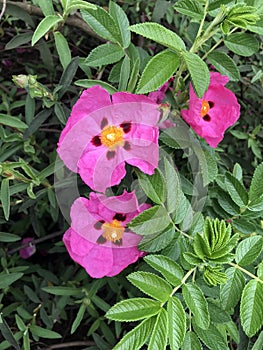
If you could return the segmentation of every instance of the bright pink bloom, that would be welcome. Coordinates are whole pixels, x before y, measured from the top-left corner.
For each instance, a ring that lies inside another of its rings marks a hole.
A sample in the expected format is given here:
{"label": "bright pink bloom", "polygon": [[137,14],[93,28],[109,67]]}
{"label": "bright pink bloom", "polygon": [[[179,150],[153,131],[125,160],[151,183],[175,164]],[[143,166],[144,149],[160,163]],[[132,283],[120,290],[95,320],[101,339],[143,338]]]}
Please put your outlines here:
{"label": "bright pink bloom", "polygon": [[26,259],[27,259],[33,255],[36,251],[36,247],[34,243],[30,243],[34,239],[31,237],[27,237],[22,240],[22,245],[29,243],[29,244],[28,246],[19,250],[19,254],[21,258]]}
{"label": "bright pink bloom", "polygon": [[116,92],[112,96],[98,85],[84,91],[75,105],[64,129],[61,134],[57,150],[61,158],[69,169],[80,174],[84,182],[94,190],[104,192],[107,187],[118,185],[126,173],[125,162],[137,167],[145,173],[152,174],[157,166],[159,157],[158,142],[158,129],[157,125],[160,115],[157,104],[147,97],[142,95],[136,95],[124,92]]}
{"label": "bright pink bloom", "polygon": [[183,118],[194,130],[198,135],[204,138],[211,147],[216,148],[220,141],[223,139],[225,130],[235,123],[238,119],[240,115],[240,106],[234,93],[225,87],[229,79],[227,76],[223,76],[219,73],[215,72],[210,72],[210,84],[208,89],[202,98],[198,98],[195,93],[190,83],[190,93],[189,110],[182,110],[181,113]]}
{"label": "bright pink bloom", "polygon": [[125,227],[127,223],[141,212],[150,206],[146,204],[139,206],[136,197],[133,193],[124,192],[122,195],[114,197],[108,197],[91,193],[89,200],[85,198],[78,198],[73,204],[71,208],[71,227],[64,233],[63,240],[72,259],[85,268],[87,272],[91,277],[98,278],[116,275],[130,264],[136,261],[146,253],[138,250],[137,246],[141,239],[141,236],[135,234]]}

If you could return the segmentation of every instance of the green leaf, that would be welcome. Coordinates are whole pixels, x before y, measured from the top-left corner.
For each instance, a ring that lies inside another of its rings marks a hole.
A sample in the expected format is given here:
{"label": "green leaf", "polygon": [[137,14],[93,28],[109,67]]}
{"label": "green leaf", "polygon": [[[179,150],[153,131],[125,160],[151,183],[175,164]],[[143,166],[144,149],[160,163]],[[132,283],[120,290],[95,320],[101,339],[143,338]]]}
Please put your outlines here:
{"label": "green leaf", "polygon": [[225,182],[226,188],[229,194],[232,199],[239,207],[243,207],[247,205],[248,203],[248,195],[246,190],[243,184],[235,178],[232,174],[228,173],[226,173]]}
{"label": "green leaf", "polygon": [[12,345],[16,350],[21,350],[21,349],[19,345],[14,337],[12,332],[7,323],[2,317],[0,313],[0,330],[1,332],[3,337],[7,340],[8,344],[8,345]]}
{"label": "green leaf", "polygon": [[198,338],[194,332],[190,331],[188,332],[187,332],[183,343],[181,349],[184,350],[201,350],[203,349],[201,344]]}
{"label": "green leaf", "polygon": [[27,128],[29,126],[23,122],[18,118],[14,117],[13,116],[0,113],[0,124],[2,124],[9,127],[23,130]]}
{"label": "green leaf", "polygon": [[231,317],[227,311],[223,310],[221,306],[220,306],[214,301],[212,300],[208,302],[208,308],[210,316],[210,321],[215,324],[224,324],[230,322],[231,322]]}
{"label": "green leaf", "polygon": [[172,288],[170,284],[160,277],[152,273],[148,272],[135,272],[130,274],[127,278],[130,282],[143,292],[148,295],[159,301],[163,302],[167,301],[172,291]]}
{"label": "green leaf", "polygon": [[9,184],[9,180],[10,179],[6,178],[2,180],[1,185],[1,199],[2,207],[6,221],[8,221],[10,213],[10,193]]}
{"label": "green leaf", "polygon": [[148,175],[142,172],[137,172],[139,183],[145,193],[153,202],[157,204],[161,204],[164,202],[165,198],[165,186],[164,179],[162,174],[158,168],[156,168],[154,174],[152,175]]}
{"label": "green leaf", "polygon": [[54,106],[54,110],[55,114],[60,122],[62,126],[66,125],[67,119],[67,117],[61,103],[56,103]]}
{"label": "green leaf", "polygon": [[263,346],[263,332],[262,330],[258,337],[251,350],[262,350]]}
{"label": "green leaf", "polygon": [[194,330],[203,343],[211,350],[229,350],[228,346],[223,336],[216,327],[212,324],[211,323],[209,327],[206,331],[196,325],[196,322],[193,322],[193,326]]}
{"label": "green leaf", "polygon": [[122,37],[120,32],[119,27],[115,22],[112,16],[106,11],[101,7],[97,6],[96,10],[92,10],[81,11],[81,14],[84,20],[94,31],[97,34],[101,37],[114,43],[122,43]]}
{"label": "green leaf", "polygon": [[239,81],[240,79],[240,74],[236,64],[234,60],[225,53],[220,51],[213,51],[213,52],[209,54],[207,58],[209,61],[216,69],[218,71],[223,75],[227,75],[231,81]]}
{"label": "green leaf", "polygon": [[76,317],[73,323],[71,328],[71,332],[70,332],[71,334],[75,333],[76,330],[79,326],[84,316],[86,310],[86,306],[83,304],[82,303],[79,309]]}
{"label": "green leaf", "polygon": [[203,293],[201,289],[195,284],[191,283],[186,284],[182,286],[182,291],[184,299],[188,307],[192,312],[194,315],[195,320],[199,327],[203,329],[208,329],[210,322],[210,316],[208,310],[208,305]]}
{"label": "green leaf", "polygon": [[171,297],[168,302],[167,310],[168,312],[168,335],[171,349],[175,350],[179,349],[184,339],[186,331],[186,317],[184,309],[181,302],[178,298],[174,297]]}
{"label": "green leaf", "polygon": [[222,307],[226,310],[229,310],[235,307],[238,303],[241,297],[242,291],[245,285],[245,279],[243,273],[239,270],[232,267],[229,267],[225,272],[227,276],[227,280],[226,283],[220,286],[220,298]]}
{"label": "green leaf", "polygon": [[110,319],[117,321],[136,321],[156,315],[160,311],[161,307],[161,303],[157,301],[151,299],[145,298],[131,298],[133,299],[124,300],[119,302],[112,307],[108,310],[105,316]]}
{"label": "green leaf", "polygon": [[128,350],[126,349],[139,350],[143,346],[152,333],[156,318],[157,317],[152,317],[143,321],[129,332],[125,334],[125,336],[114,346],[113,350]]}
{"label": "green leaf", "polygon": [[38,7],[39,5],[41,9],[44,15],[44,16],[53,15],[54,15],[54,10],[52,2],[52,0],[38,0],[38,3],[37,1]]}
{"label": "green leaf", "polygon": [[174,73],[178,68],[180,64],[180,60],[177,54],[169,50],[164,50],[159,53],[152,58],[150,60],[147,64],[145,68],[139,81],[136,93],[141,94],[149,92],[156,90],[168,80]]}
{"label": "green leaf", "polygon": [[6,288],[19,279],[23,276],[23,273],[18,272],[16,273],[8,273],[10,274],[2,273],[0,275],[0,289],[4,289]]}
{"label": "green leaf", "polygon": [[80,295],[83,293],[81,289],[79,289],[71,287],[53,286],[49,286],[51,287],[42,287],[41,289],[46,292],[50,294],[64,296],[75,296]]}
{"label": "green leaf", "polygon": [[186,15],[190,17],[199,22],[202,19],[204,11],[202,5],[198,2],[194,0],[178,0],[174,6],[175,10],[182,14]]}
{"label": "green leaf", "polygon": [[28,43],[29,42],[31,41],[33,34],[32,32],[25,32],[27,33],[19,34],[18,34],[11,39],[5,46],[5,50],[8,50],[16,48]]}
{"label": "green leaf", "polygon": [[5,232],[0,232],[0,242],[15,242],[21,240],[21,237],[17,235]]}
{"label": "green leaf", "polygon": [[91,86],[99,85],[106,90],[111,94],[117,92],[117,89],[111,85],[107,83],[100,80],[86,79],[82,79],[75,81],[74,85],[79,86],[86,88],[93,87]]}
{"label": "green leaf", "polygon": [[152,252],[157,252],[167,247],[174,237],[175,235],[175,231],[173,227],[169,228],[169,225],[165,230],[151,235],[143,236],[143,237],[139,244],[139,249],[143,251]]}
{"label": "green leaf", "polygon": [[30,330],[32,334],[43,338],[52,339],[58,339],[63,337],[58,333],[53,331],[52,331],[48,329],[45,329],[41,327],[35,325],[31,325],[30,328]]}
{"label": "green leaf", "polygon": [[85,61],[88,65],[88,66],[95,67],[111,64],[117,62],[123,57],[125,53],[124,51],[119,45],[106,43],[108,44],[103,44],[98,46],[90,52],[90,53]]}
{"label": "green leaf", "polygon": [[69,8],[68,6],[67,9],[67,13],[71,12],[71,11],[83,9],[84,10],[88,10],[90,9],[95,10],[97,9],[96,5],[90,3],[85,1],[79,0],[70,0]]}
{"label": "green leaf", "polygon": [[130,76],[129,83],[128,81],[127,91],[132,92],[134,91],[138,80],[140,67],[140,58],[138,57],[135,61],[133,65],[132,70]]}
{"label": "green leaf", "polygon": [[130,58],[126,55],[123,60],[121,67],[120,74],[120,79],[118,89],[120,91],[125,91],[127,90],[127,86],[130,75]]}
{"label": "green leaf", "polygon": [[110,1],[109,6],[109,12],[112,17],[114,20],[116,25],[118,25],[122,40],[122,47],[124,48],[128,48],[128,45],[129,47],[131,40],[131,36],[129,28],[128,30],[129,25],[129,21],[126,14],[123,10],[118,4],[113,1]]}
{"label": "green leaf", "polygon": [[180,265],[178,264],[170,258],[166,256],[160,255],[149,255],[145,257],[144,258],[144,259],[147,263],[148,264],[157,271],[161,273],[166,280],[173,285],[176,286],[180,285],[182,280],[184,276],[184,273]]}
{"label": "green leaf", "polygon": [[164,159],[165,171],[165,179],[167,190],[167,200],[166,205],[168,213],[174,213],[178,208],[180,206],[183,194],[182,192],[181,183],[179,176],[175,168],[167,158]]}
{"label": "green leaf", "polygon": [[24,132],[23,139],[25,140],[29,138],[32,134],[36,132],[39,128],[48,118],[51,115],[52,111],[51,109],[43,109],[36,115],[28,127],[28,129]]}
{"label": "green leaf", "polygon": [[242,294],[240,307],[240,311],[241,323],[245,333],[249,337],[254,336],[257,332],[263,325],[263,297],[262,299],[263,291],[263,284],[255,280],[250,280],[245,287]]}
{"label": "green leaf", "polygon": [[205,62],[196,54],[189,52],[184,51],[186,52],[182,52],[182,56],[188,69],[190,74],[193,87],[196,94],[200,99],[203,96],[205,92],[208,88],[210,80],[210,76],[208,68]]}
{"label": "green leaf", "polygon": [[168,333],[168,318],[167,311],[163,308],[162,308],[159,313],[157,317],[156,322],[152,331],[152,333],[148,347],[148,350],[165,350],[166,348]]}
{"label": "green leaf", "polygon": [[62,65],[63,69],[67,69],[66,68],[71,61],[72,57],[71,56],[71,52],[67,41],[65,37],[60,32],[56,31],[55,33],[54,31],[55,44],[59,57],[60,61]]}
{"label": "green leaf", "polygon": [[229,194],[223,191],[219,190],[217,192],[217,200],[219,204],[226,212],[232,216],[236,216],[240,214],[240,209],[231,198]]}
{"label": "green leaf", "polygon": [[263,163],[261,163],[256,169],[254,172],[250,187],[249,192],[249,198],[251,202],[252,202],[256,201],[259,197],[263,195],[263,180],[262,182],[263,174]]}
{"label": "green leaf", "polygon": [[79,57],[74,57],[68,65],[64,71],[60,79],[59,84],[59,85],[63,87],[59,90],[58,94],[59,100],[63,96],[72,82],[76,74],[79,64]]}
{"label": "green leaf", "polygon": [[243,266],[249,265],[250,264],[257,259],[257,258],[260,254],[263,248],[263,240],[261,236],[253,236],[245,239],[238,244],[236,251],[236,257],[235,259],[238,265]]}
{"label": "green leaf", "polygon": [[32,40],[32,46],[34,46],[38,40],[44,36],[50,29],[60,22],[64,21],[62,20],[64,19],[60,16],[56,15],[50,15],[46,17],[38,24],[38,25],[33,35]]}
{"label": "green leaf", "polygon": [[143,235],[148,235],[156,233],[163,230],[165,228],[170,224],[170,219],[166,210],[162,206],[156,205],[144,211],[137,216],[129,222],[128,227],[133,231],[138,234]]}
{"label": "green leaf", "polygon": [[247,33],[234,33],[230,35],[229,35],[225,41],[224,42],[227,48],[238,55],[247,57],[252,55],[258,51],[259,47],[259,43],[255,36]]}

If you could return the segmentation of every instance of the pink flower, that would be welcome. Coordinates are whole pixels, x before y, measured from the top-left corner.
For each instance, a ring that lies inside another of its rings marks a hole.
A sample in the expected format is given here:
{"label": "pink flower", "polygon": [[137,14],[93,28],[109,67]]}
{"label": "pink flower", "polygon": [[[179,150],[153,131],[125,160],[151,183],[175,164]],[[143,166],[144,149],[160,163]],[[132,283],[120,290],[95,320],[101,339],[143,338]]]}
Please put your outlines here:
{"label": "pink flower", "polygon": [[28,245],[28,246],[19,250],[19,254],[21,258],[26,259],[27,259],[33,255],[36,251],[36,247],[34,243],[30,243],[34,239],[31,237],[27,237],[22,240],[22,245],[29,243]]}
{"label": "pink flower", "polygon": [[142,95],[136,95],[124,92],[117,92],[110,96],[108,92],[99,86],[95,86],[84,91],[75,105],[64,129],[61,134],[58,145],[58,152],[61,158],[69,169],[80,174],[84,182],[94,190],[105,192],[106,188],[119,184],[126,173],[125,162],[137,167],[142,171],[151,175],[158,164],[159,153],[158,146],[158,129],[157,125],[160,115],[157,104],[147,97]]}
{"label": "pink flower", "polygon": [[240,106],[234,93],[225,87],[225,86],[229,80],[228,77],[224,76],[216,72],[210,72],[210,84],[208,89],[202,98],[198,98],[194,92],[191,84],[190,87],[190,95],[189,110],[182,110],[181,113],[183,118],[194,130],[197,134],[204,138],[211,147],[216,148],[219,142],[223,139],[225,130],[235,123],[238,119],[240,115]]}
{"label": "pink flower", "polygon": [[146,204],[139,206],[136,197],[133,193],[124,192],[122,195],[114,197],[108,197],[90,192],[89,200],[85,198],[78,198],[73,204],[71,208],[71,227],[64,233],[63,240],[65,245],[72,259],[85,268],[87,272],[91,277],[98,278],[116,275],[130,264],[136,261],[146,253],[138,250],[137,246],[141,239],[141,237],[131,232],[126,226],[127,223],[141,212],[150,206]]}

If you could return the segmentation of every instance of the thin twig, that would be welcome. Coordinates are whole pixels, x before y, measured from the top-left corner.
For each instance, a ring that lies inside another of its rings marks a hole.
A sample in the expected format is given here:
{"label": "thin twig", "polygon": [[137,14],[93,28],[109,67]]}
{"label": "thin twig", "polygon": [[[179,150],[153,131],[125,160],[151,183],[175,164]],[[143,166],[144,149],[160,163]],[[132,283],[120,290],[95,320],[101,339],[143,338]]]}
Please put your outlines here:
{"label": "thin twig", "polygon": [[71,348],[75,346],[77,347],[82,346],[92,346],[97,345],[94,342],[90,341],[77,341],[73,342],[69,342],[60,344],[56,344],[49,346],[51,347],[46,348],[46,350],[61,349],[67,348]]}
{"label": "thin twig", "polygon": [[3,6],[2,4],[2,9],[0,15],[0,21],[3,16],[5,12],[6,8],[6,0],[3,0],[2,2]]}

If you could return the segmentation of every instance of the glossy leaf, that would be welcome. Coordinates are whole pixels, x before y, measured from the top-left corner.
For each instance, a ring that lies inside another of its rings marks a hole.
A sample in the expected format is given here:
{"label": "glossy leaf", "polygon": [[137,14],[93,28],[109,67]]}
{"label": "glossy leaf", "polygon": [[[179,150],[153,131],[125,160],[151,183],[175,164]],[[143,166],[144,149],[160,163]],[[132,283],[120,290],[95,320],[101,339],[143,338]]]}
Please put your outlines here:
{"label": "glossy leaf", "polygon": [[225,41],[224,42],[228,49],[237,54],[241,56],[249,57],[250,56],[257,52],[259,48],[259,43],[257,39],[253,35],[246,33],[234,33],[230,35],[229,35]]}
{"label": "glossy leaf", "polygon": [[205,345],[206,345],[209,350],[229,350],[228,346],[224,337],[223,336],[215,326],[211,323],[208,329],[207,330],[203,330],[203,329],[197,326],[196,322],[193,322],[194,331]]}
{"label": "glossy leaf", "polygon": [[171,297],[168,302],[167,310],[168,312],[168,323],[169,331],[168,335],[171,349],[176,350],[178,350],[183,342],[185,336],[186,330],[186,317],[184,309],[181,302],[178,298],[174,297]]}
{"label": "glossy leaf", "polygon": [[62,337],[59,333],[53,331],[48,329],[45,329],[36,325],[31,325],[30,328],[31,333],[42,338],[51,339],[58,339]]}
{"label": "glossy leaf", "polygon": [[67,41],[65,37],[60,32],[56,31],[54,34],[56,48],[59,56],[60,61],[63,67],[64,70],[71,61],[71,52]]}
{"label": "glossy leaf", "polygon": [[163,308],[162,308],[159,313],[157,317],[156,322],[152,331],[152,334],[149,342],[148,349],[149,350],[165,350],[166,348],[168,333],[168,318],[167,311]]}
{"label": "glossy leaf", "polygon": [[249,265],[250,264],[257,259],[257,258],[260,254],[263,248],[263,240],[261,236],[253,236],[245,239],[238,244],[236,251],[236,257],[235,259],[238,265],[243,266]]}
{"label": "glossy leaf", "polygon": [[130,44],[131,38],[131,34],[129,28],[128,30],[129,25],[129,21],[127,16],[123,9],[116,3],[114,1],[110,1],[109,6],[109,12],[112,17],[114,20],[116,25],[118,25],[122,40],[122,46],[123,48],[127,48]]}
{"label": "glossy leaf", "polygon": [[199,339],[198,338],[194,332],[190,331],[188,332],[187,332],[183,343],[181,349],[184,350],[201,350],[203,349]]}
{"label": "glossy leaf", "polygon": [[123,49],[119,46],[115,44],[102,44],[93,49],[88,56],[85,62],[89,65],[87,66],[96,67],[111,64],[117,62],[123,57],[125,53]]}
{"label": "glossy leaf", "polygon": [[225,53],[220,51],[213,51],[207,57],[209,61],[216,69],[218,71],[223,75],[227,75],[231,81],[239,81],[240,79],[240,74],[236,64],[234,60]]}
{"label": "glossy leaf", "polygon": [[34,46],[38,40],[44,36],[51,28],[58,24],[58,23],[63,21],[63,19],[61,16],[55,15],[50,15],[46,17],[38,24],[38,25],[33,35],[32,40],[32,46]]}

